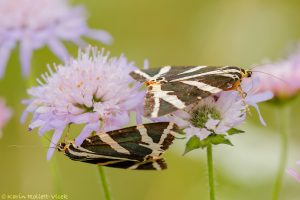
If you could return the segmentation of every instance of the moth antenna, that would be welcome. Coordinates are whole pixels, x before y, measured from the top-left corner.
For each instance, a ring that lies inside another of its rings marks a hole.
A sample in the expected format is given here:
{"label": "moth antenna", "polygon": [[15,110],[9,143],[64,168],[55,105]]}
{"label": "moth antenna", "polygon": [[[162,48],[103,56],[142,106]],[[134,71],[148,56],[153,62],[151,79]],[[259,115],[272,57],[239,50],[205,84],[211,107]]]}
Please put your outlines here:
{"label": "moth antenna", "polygon": [[53,147],[43,146],[42,147],[37,145],[23,145],[11,144],[13,145],[8,145],[9,148],[30,148],[28,147],[34,148],[32,147],[36,148],[39,147],[40,148],[44,148],[48,149],[49,148],[53,148],[57,149],[57,147]]}
{"label": "moth antenna", "polygon": [[[47,147],[44,148],[53,148],[58,149],[58,144],[60,143],[57,144],[53,143],[50,138],[49,138],[45,135],[42,137],[47,140],[48,142],[49,140],[49,143],[54,145],[56,147],[50,147],[50,145]],[[65,142],[65,141],[64,140],[64,142]]]}
{"label": "moth antenna", "polygon": [[265,74],[273,77],[276,78],[276,79],[281,81],[287,85],[289,85],[288,82],[272,74],[260,71],[256,71],[250,70],[253,72],[255,72]]}
{"label": "moth antenna", "polygon": [[38,145],[23,145],[11,144],[13,145],[8,145],[9,148],[19,148],[32,147],[38,147]]}
{"label": "moth antenna", "polygon": [[57,145],[56,147],[52,147],[48,146],[50,147],[46,147],[44,148],[51,149],[58,149]]}
{"label": "moth antenna", "polygon": [[268,75],[273,77],[283,82],[288,85],[290,84],[286,83],[288,82],[284,80],[279,77],[269,73],[260,71],[252,70],[258,67],[260,66],[254,66],[248,70],[252,71],[250,72],[256,72]]}
{"label": "moth antenna", "polygon": [[249,69],[251,71],[257,67],[259,66],[254,66]]}

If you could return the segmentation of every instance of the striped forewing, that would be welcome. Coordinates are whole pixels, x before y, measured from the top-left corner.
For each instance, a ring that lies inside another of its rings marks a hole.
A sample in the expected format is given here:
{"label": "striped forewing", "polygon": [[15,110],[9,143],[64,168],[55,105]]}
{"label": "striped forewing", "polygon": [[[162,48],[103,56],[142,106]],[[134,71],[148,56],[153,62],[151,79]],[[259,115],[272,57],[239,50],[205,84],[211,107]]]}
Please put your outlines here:
{"label": "striped forewing", "polygon": [[96,134],[98,135],[91,136],[85,139],[81,146],[77,146],[72,142],[70,142],[68,148],[66,148],[65,153],[70,159],[89,163],[118,168],[139,169],[151,169],[156,170],[165,169],[166,165],[164,161],[161,157],[165,150],[168,149],[174,138],[174,134],[178,131],[178,127],[174,123],[164,122],[160,122],[158,123],[154,123],[135,126],[131,127],[108,132],[103,132]]}
{"label": "striped forewing", "polygon": [[141,82],[145,82],[148,86],[147,93],[145,98],[144,115],[148,117],[158,117],[170,113],[179,109],[183,109],[187,106],[197,101],[213,94],[216,94],[231,87],[234,83],[242,78],[241,68],[233,66],[220,67],[208,66],[178,67],[165,66],[165,67],[158,69],[144,70],[146,71],[137,70],[131,73],[131,76],[135,79]]}

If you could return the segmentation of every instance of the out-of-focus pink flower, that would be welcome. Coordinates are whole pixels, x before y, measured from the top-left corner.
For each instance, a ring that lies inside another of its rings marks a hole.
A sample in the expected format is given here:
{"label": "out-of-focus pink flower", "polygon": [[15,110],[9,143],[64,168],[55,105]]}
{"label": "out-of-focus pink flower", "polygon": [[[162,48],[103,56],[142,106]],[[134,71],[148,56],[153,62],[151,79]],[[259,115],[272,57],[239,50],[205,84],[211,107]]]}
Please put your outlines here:
{"label": "out-of-focus pink flower", "polygon": [[[293,177],[294,179],[300,183],[300,175],[297,171],[292,168],[288,168],[287,171],[287,173]],[[300,161],[295,162],[299,165],[300,165]]]}
{"label": "out-of-focus pink flower", "polygon": [[39,134],[41,135],[50,130],[55,130],[48,154],[48,159],[52,156],[55,146],[58,142],[66,126],[73,124],[86,124],[75,141],[77,145],[80,145],[86,137],[90,135],[92,131],[108,131],[120,128],[129,123],[129,115],[131,111],[137,112],[137,118],[141,118],[143,107],[143,100],[145,92],[139,90],[139,85],[134,83],[129,74],[133,70],[137,69],[133,62],[128,62],[125,56],[115,57],[109,58],[109,53],[105,53],[104,51],[98,52],[96,48],[89,48],[84,52],[79,52],[78,58],[72,60],[64,65],[55,66],[55,72],[49,66],[49,73],[45,73],[42,77],[43,81],[38,80],[40,86],[30,88],[28,91],[32,98],[23,102],[28,105],[21,120],[24,121],[28,113],[33,113],[32,121],[29,126],[30,129],[39,128]]}
{"label": "out-of-focus pink flower", "polygon": [[9,120],[11,118],[12,112],[6,105],[4,101],[0,99],[0,137],[2,137],[2,130],[3,128]]}
{"label": "out-of-focus pink flower", "polygon": [[254,69],[253,77],[259,77],[261,81],[259,88],[260,91],[272,91],[276,97],[280,98],[288,98],[293,96],[300,91],[300,47],[299,50],[292,54],[286,59],[278,61],[278,62],[263,64],[256,67]]}
{"label": "out-of-focus pink flower", "polygon": [[0,78],[3,76],[9,56],[12,50],[19,41],[20,45],[20,61],[22,65],[22,69],[23,75],[28,75],[30,70],[30,64],[32,53],[34,50],[42,47],[47,44],[52,52],[60,58],[64,60],[69,57],[67,51],[62,42],[63,41],[70,41],[81,46],[85,45],[85,43],[81,38],[82,36],[89,37],[107,44],[111,42],[112,38],[106,31],[100,30],[94,30],[89,28],[86,23],[86,17],[84,8],[81,6],[71,7],[68,2],[68,0],[1,0],[0,3]]}
{"label": "out-of-focus pink flower", "polygon": [[225,91],[213,96],[208,97],[202,100],[195,104],[190,105],[186,109],[177,111],[171,114],[172,115],[168,119],[174,122],[183,129],[187,136],[189,138],[195,135],[201,140],[206,138],[212,134],[222,134],[226,133],[229,129],[233,128],[241,124],[246,118],[248,105],[254,106],[257,110],[261,119],[261,123],[265,125],[258,108],[257,103],[271,99],[273,96],[272,92],[266,91],[267,92],[256,93],[252,86],[254,82],[247,81],[246,84],[242,83],[243,90],[248,94],[244,100],[241,96],[237,91]]}

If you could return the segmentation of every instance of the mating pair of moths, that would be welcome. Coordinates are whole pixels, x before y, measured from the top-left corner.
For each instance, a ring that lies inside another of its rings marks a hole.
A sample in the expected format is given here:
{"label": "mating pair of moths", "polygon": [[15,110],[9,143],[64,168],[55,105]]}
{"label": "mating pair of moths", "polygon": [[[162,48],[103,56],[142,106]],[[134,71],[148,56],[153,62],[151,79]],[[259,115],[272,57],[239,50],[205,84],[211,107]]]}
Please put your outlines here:
{"label": "mating pair of moths", "polygon": [[[58,145],[58,150],[63,151],[66,156],[73,160],[111,167],[131,169],[158,170],[166,169],[166,165],[164,160],[161,156],[173,141],[175,133],[180,131],[176,124],[167,122],[153,123],[140,125],[108,132],[101,132],[93,136],[87,137],[80,146],[76,146],[72,141],[66,143],[63,142]],[[240,84],[243,78],[247,77],[251,77],[251,71],[233,66],[218,67],[206,66],[200,66],[176,67],[166,66],[158,69],[142,70],[136,70],[130,74],[134,79],[140,82],[144,82],[147,87],[147,93],[145,98],[144,115],[153,118],[168,114],[179,109],[183,109],[187,106],[211,95],[227,90],[236,90],[241,91]]]}

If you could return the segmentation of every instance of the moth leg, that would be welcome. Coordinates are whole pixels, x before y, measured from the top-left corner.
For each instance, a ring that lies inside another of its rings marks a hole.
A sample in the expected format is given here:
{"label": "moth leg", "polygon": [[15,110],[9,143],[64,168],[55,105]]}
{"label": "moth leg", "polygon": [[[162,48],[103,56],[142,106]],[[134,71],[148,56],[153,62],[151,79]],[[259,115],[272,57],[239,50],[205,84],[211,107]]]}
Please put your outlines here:
{"label": "moth leg", "polygon": [[236,81],[233,85],[232,83],[232,86],[224,90],[227,91],[234,90],[238,91],[242,98],[245,99],[247,95],[247,93],[242,90],[241,85],[241,81],[240,80]]}
{"label": "moth leg", "polygon": [[238,91],[242,98],[243,104],[245,107],[246,111],[250,116],[251,114],[251,112],[249,107],[246,103],[245,99],[247,95],[247,93],[243,91],[240,85],[235,89]]}
{"label": "moth leg", "polygon": [[71,124],[68,124],[66,133],[63,139],[63,140],[66,144],[67,141],[65,140],[67,139],[69,135],[70,129]]}
{"label": "moth leg", "polygon": [[237,90],[243,99],[244,101],[247,95],[247,93],[243,91],[240,85],[238,85],[236,89],[236,92]]}
{"label": "moth leg", "polygon": [[242,98],[243,103],[244,107],[245,105],[246,111],[250,116],[251,114],[251,113],[248,105],[246,104],[245,99],[247,95],[247,93],[243,91],[243,89],[241,87],[241,81],[239,80],[235,82],[231,87],[226,89],[226,91],[231,90],[235,90],[239,93]]}

